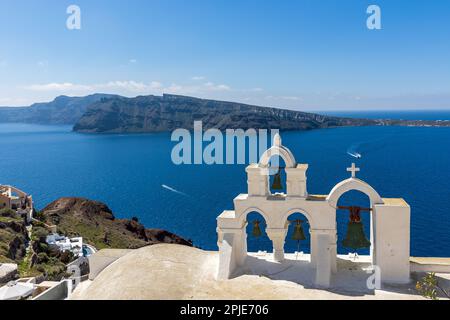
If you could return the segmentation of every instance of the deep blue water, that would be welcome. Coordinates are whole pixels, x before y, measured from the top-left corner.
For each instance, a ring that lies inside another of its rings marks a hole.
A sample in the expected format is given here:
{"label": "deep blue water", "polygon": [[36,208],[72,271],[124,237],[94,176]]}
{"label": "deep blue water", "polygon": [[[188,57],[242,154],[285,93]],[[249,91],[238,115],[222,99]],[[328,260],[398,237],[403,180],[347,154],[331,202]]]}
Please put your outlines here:
{"label": "deep blue water", "polygon": [[[14,185],[32,194],[38,208],[42,208],[52,201],[64,196],[74,196],[85,197],[105,202],[119,218],[136,216],[148,227],[166,229],[193,240],[196,245],[205,249],[216,249],[216,217],[224,210],[233,208],[232,200],[240,193],[246,193],[246,180],[245,165],[187,165],[177,166],[171,163],[171,149],[176,144],[170,141],[170,134],[120,135],[90,135],[73,133],[68,126],[42,126],[19,124],[0,124],[0,184]],[[347,167],[355,160],[361,168],[359,177],[371,184],[383,197],[404,197],[412,207],[411,235],[412,239],[412,256],[450,256],[450,128],[363,127],[328,129],[303,132],[286,132],[282,134],[283,144],[289,147],[299,163],[309,163],[308,178],[308,192],[318,194],[327,194],[336,183],[348,177]],[[368,206],[368,199],[356,194],[345,194],[340,203]],[[250,250],[262,249],[271,251],[270,244],[265,237],[254,239],[249,237]],[[341,241],[345,234],[348,215],[341,211],[338,216],[338,232]],[[298,244],[289,237],[286,244],[287,251],[294,252]],[[362,158],[357,160],[346,153],[350,149],[362,154]],[[301,243],[301,250],[309,252],[307,241]],[[162,187],[166,185],[181,192],[177,193]],[[368,237],[368,213],[364,217]],[[375,117],[395,117],[394,113]],[[338,247],[339,253],[347,252],[343,247]]]}

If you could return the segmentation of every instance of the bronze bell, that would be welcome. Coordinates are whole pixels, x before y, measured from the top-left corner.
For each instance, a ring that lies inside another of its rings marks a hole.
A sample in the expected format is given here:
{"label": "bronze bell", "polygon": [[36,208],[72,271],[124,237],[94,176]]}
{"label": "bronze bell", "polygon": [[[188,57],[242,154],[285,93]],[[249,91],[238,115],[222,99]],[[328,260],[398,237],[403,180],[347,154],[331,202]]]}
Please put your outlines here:
{"label": "bronze bell", "polygon": [[302,225],[302,221],[300,220],[296,220],[296,224],[294,227],[294,231],[292,235],[292,240],[300,241],[302,240],[306,240],[306,239]]}
{"label": "bronze bell", "polygon": [[354,250],[364,248],[370,248],[371,243],[366,237],[363,229],[363,225],[361,221],[350,221],[348,225],[347,234],[346,238],[342,241],[342,245],[347,248],[353,249]]}
{"label": "bronze bell", "polygon": [[281,173],[279,168],[278,171],[274,176],[273,183],[271,188],[273,189],[271,190],[281,190],[283,189],[281,183]]}
{"label": "bronze bell", "polygon": [[254,222],[253,220],[253,228],[252,233],[253,237],[258,238],[263,235],[260,227],[260,222],[259,220],[255,220]]}

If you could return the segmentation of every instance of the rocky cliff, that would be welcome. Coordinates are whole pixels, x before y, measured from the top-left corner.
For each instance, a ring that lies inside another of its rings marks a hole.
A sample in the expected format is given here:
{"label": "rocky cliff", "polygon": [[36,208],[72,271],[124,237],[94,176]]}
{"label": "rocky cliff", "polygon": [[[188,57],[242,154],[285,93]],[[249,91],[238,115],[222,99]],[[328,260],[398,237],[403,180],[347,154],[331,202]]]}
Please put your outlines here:
{"label": "rocky cliff", "polygon": [[74,130],[80,132],[137,132],[154,132],[171,131],[178,128],[192,129],[194,121],[201,120],[205,129],[212,128],[223,129],[242,129],[255,128],[291,130],[302,130],[340,126],[363,125],[377,124],[374,120],[342,118],[282,109],[255,106],[238,103],[210,100],[166,94],[162,96],[142,96],[134,98],[122,98],[104,99],[89,106],[86,112],[76,124]]}
{"label": "rocky cliff", "polygon": [[231,129],[263,129],[302,130],[346,126],[392,125],[411,126],[450,126],[450,121],[419,121],[359,119],[336,117],[283,109],[263,107],[237,103],[202,99],[196,98],[166,94],[162,96],[142,96],[134,98],[127,98],[119,97],[103,99],[89,106],[87,110],[74,127],[74,131],[90,133],[135,133],[171,131],[178,128],[193,129],[194,120],[202,120],[204,129],[215,128],[220,130]]}
{"label": "rocky cliff", "polygon": [[23,218],[19,216],[13,211],[6,209],[2,209],[0,212],[0,263],[20,262],[24,257],[26,253],[26,245],[29,240],[28,235]]}
{"label": "rocky cliff", "polygon": [[146,229],[143,225],[139,223],[137,217],[131,220],[125,219],[116,219],[112,211],[104,203],[81,198],[62,198],[55,201],[50,204],[40,212],[40,219],[44,220],[47,224],[53,224],[57,226],[58,232],[68,236],[82,236],[87,243],[94,245],[97,249],[108,248],[128,248],[132,249],[141,247],[152,244],[163,243],[172,243],[192,246],[192,241],[186,240],[181,237],[167,231],[158,229]]}
{"label": "rocky cliff", "polygon": [[57,124],[57,125],[66,124],[72,125],[78,121],[84,113],[89,105],[102,99],[108,97],[114,97],[113,95],[101,94],[94,94],[83,97],[77,97],[59,96],[52,101],[47,103],[36,103],[28,107],[4,107],[0,108],[0,123],[5,123],[9,122],[14,123],[30,123],[50,125]]}

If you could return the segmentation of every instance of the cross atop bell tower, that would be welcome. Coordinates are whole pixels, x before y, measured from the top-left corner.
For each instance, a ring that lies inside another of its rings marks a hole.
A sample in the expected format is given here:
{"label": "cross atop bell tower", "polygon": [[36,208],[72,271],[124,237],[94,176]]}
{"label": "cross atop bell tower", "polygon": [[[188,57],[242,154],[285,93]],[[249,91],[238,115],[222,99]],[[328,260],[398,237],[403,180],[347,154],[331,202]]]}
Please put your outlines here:
{"label": "cross atop bell tower", "polygon": [[356,178],[356,172],[359,172],[360,170],[360,168],[356,167],[355,163],[352,163],[352,166],[349,168],[347,168],[348,173],[349,172],[351,172],[351,178]]}

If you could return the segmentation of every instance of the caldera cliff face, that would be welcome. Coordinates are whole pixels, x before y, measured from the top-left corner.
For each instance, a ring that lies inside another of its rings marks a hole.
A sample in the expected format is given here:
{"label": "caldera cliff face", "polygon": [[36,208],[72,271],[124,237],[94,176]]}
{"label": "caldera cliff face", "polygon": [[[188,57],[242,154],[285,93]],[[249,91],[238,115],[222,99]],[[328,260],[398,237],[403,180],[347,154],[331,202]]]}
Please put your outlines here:
{"label": "caldera cliff face", "polygon": [[98,249],[107,248],[130,249],[134,249],[153,244],[164,243],[178,244],[192,246],[192,241],[183,238],[168,231],[159,229],[148,229],[138,222],[138,218],[128,219],[116,219],[113,213],[108,206],[100,202],[82,198],[60,198],[47,206],[40,213],[40,217],[45,223],[57,226],[58,232],[68,236],[82,236],[85,242],[94,246]]}

